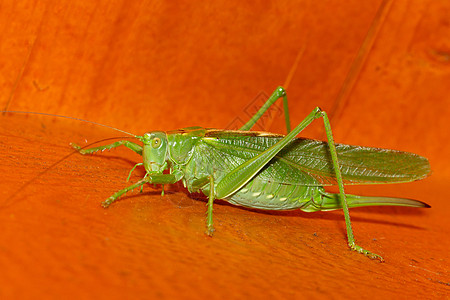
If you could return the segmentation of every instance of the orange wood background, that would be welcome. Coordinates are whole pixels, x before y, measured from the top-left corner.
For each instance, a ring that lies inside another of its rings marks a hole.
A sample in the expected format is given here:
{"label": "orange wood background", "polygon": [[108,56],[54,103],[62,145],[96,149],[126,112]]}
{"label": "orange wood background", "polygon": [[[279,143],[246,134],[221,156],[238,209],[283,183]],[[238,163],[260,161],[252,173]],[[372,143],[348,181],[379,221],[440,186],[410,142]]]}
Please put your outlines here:
{"label": "orange wood background", "polygon": [[[336,142],[406,150],[428,157],[434,171],[430,178],[410,184],[348,187],[350,193],[402,196],[429,202],[431,209],[388,208],[365,208],[350,211],[358,244],[384,256],[386,263],[379,263],[347,250],[343,213],[264,212],[239,208],[220,201],[215,206],[215,237],[204,236],[205,200],[189,196],[181,186],[174,186],[161,198],[159,188],[146,187],[143,194],[132,193],[105,211],[99,203],[126,185],[126,176],[139,157],[122,148],[97,156],[73,155],[69,142],[84,143],[123,134],[78,122],[30,115],[7,114],[0,118],[1,197],[0,202],[0,298],[95,298],[108,299],[195,298],[342,298],[448,298],[450,290],[450,190],[450,134],[448,122],[450,114],[450,4],[445,1],[281,1],[236,4],[226,1],[203,3],[148,1],[28,1],[6,1],[0,5],[0,104],[4,109],[56,113],[103,123],[138,134],[151,130],[166,130],[195,125],[222,128],[244,121],[262,93],[270,94],[277,85],[285,84],[289,73],[295,69],[288,87],[292,124],[297,124],[317,105],[330,113]],[[323,139],[322,124],[317,122],[302,135]],[[269,130],[284,133],[282,118],[277,116]],[[132,181],[143,175],[142,171],[135,171]]]}

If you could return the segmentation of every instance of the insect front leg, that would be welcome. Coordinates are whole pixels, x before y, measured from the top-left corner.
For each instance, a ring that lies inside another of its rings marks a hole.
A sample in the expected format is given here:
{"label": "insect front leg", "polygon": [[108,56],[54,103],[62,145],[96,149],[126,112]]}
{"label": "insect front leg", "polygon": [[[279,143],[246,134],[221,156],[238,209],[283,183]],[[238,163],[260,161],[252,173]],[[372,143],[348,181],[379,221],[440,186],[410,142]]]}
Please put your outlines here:
{"label": "insect front leg", "polygon": [[131,142],[127,140],[121,140],[114,143],[106,145],[91,148],[85,149],[84,149],[78,145],[73,143],[71,145],[74,149],[78,150],[79,153],[84,155],[87,154],[92,154],[99,151],[109,150],[116,147],[123,146],[124,146],[130,149],[140,155],[142,155],[142,148],[143,147],[138,144]]}
{"label": "insect front leg", "polygon": [[[99,151],[103,152],[103,151],[112,149],[120,146],[124,146],[130,149],[140,155],[142,155],[142,148],[143,147],[138,144],[131,142],[127,140],[122,140],[111,144],[85,149],[76,144],[72,143],[71,146],[79,152],[80,154],[84,155],[88,154],[92,154]],[[128,176],[127,179],[128,182],[130,178],[132,173],[136,168],[137,167],[143,165],[143,163],[137,163],[130,171]]]}

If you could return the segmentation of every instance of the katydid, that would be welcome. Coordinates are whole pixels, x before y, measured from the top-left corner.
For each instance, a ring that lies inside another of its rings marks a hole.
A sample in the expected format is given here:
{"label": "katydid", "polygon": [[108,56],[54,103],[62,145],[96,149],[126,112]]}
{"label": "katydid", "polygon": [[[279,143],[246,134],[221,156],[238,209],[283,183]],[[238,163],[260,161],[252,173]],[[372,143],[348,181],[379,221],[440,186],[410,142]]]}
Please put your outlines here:
{"label": "katydid", "polygon": [[[81,154],[89,154],[122,146],[126,147],[142,156],[143,162],[135,165],[129,174],[138,166],[144,166],[146,173],[141,180],[115,193],[101,204],[106,208],[129,191],[142,186],[146,183],[157,184],[173,184],[181,180],[189,192],[202,192],[208,197],[206,225],[206,234],[212,236],[214,231],[213,222],[213,203],[215,199],[223,199],[233,204],[253,208],[269,210],[286,210],[299,209],[308,212],[343,209],[345,218],[348,242],[350,249],[363,254],[372,259],[383,261],[382,257],[363,248],[356,244],[350,220],[349,207],[373,206],[378,205],[420,207],[431,207],[425,203],[415,200],[402,198],[358,196],[345,194],[344,184],[372,184],[409,182],[425,178],[430,172],[430,166],[427,159],[416,154],[394,150],[335,144],[327,114],[317,107],[291,131],[286,92],[283,87],[278,87],[261,108],[240,130],[223,130],[192,127],[166,132],[149,132],[141,136],[133,136],[140,141],[142,145],[126,140],[88,149],[72,144]],[[280,98],[283,98],[287,136],[267,132],[249,131],[263,114]],[[317,118],[323,118],[327,142],[295,137]],[[338,185],[339,194],[327,193],[323,186]]]}
{"label": "katydid", "polygon": [[[284,210],[299,209],[308,212],[343,209],[346,223],[348,242],[350,249],[363,254],[370,258],[384,261],[382,257],[363,248],[355,243],[348,208],[353,207],[380,205],[391,205],[417,207],[430,207],[425,203],[410,199],[382,197],[368,197],[344,194],[344,184],[384,183],[408,182],[425,178],[430,173],[430,166],[426,158],[410,153],[392,150],[335,144],[327,114],[319,108],[315,108],[302,122],[291,131],[286,93],[283,87],[278,87],[259,111],[239,130],[221,130],[192,127],[166,132],[149,132],[141,136],[135,136],[143,145],[125,140],[102,146],[86,149],[73,145],[81,154],[88,154],[124,145],[142,156],[143,162],[136,165],[130,173],[138,166],[143,165],[146,172],[144,178],[128,187],[117,192],[102,203],[103,207],[107,207],[128,191],[140,187],[145,183],[162,184],[172,184],[181,180],[189,192],[203,192],[208,198],[207,207],[206,234],[212,236],[214,231],[213,222],[213,203],[215,199],[223,199],[233,204],[253,208],[271,210]],[[257,121],[276,100],[283,98],[286,125],[288,133],[286,136],[264,132],[249,131]],[[295,137],[314,120],[319,118],[323,119],[327,138],[327,142]],[[327,193],[323,186],[337,183],[339,194]],[[170,173],[162,173],[168,168]]]}

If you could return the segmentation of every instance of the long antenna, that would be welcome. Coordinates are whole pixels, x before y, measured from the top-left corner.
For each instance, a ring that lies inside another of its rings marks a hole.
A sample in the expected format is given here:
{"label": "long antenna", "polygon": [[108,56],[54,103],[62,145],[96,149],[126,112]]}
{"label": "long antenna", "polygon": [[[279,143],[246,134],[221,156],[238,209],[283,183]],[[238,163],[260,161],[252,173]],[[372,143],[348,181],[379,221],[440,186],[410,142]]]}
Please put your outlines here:
{"label": "long antenna", "polygon": [[69,119],[88,123],[107,128],[112,129],[117,131],[131,136],[136,137],[136,135],[114,127],[92,121],[90,121],[79,118],[67,116],[54,114],[39,112],[18,111],[0,111],[3,115],[7,113],[28,114],[39,115],[55,117]]}

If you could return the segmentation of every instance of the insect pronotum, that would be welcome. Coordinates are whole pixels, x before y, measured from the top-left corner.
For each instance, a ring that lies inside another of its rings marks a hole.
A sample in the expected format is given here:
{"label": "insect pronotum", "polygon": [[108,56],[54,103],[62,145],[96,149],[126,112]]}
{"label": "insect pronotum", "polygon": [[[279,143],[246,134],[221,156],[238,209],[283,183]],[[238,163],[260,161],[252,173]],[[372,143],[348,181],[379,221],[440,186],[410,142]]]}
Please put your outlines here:
{"label": "insect pronotum", "polygon": [[[213,222],[213,203],[215,199],[223,199],[233,204],[253,208],[269,210],[284,210],[299,209],[308,212],[343,209],[345,218],[348,242],[350,249],[363,254],[372,259],[383,261],[382,257],[363,248],[356,244],[350,220],[349,207],[388,205],[419,207],[430,207],[425,203],[410,199],[401,198],[357,196],[345,194],[344,184],[383,183],[393,183],[408,182],[423,179],[430,173],[430,166],[427,159],[416,154],[394,150],[335,144],[327,114],[317,107],[291,131],[286,93],[283,87],[278,87],[261,108],[240,130],[223,130],[192,127],[166,132],[159,131],[146,133],[142,136],[131,135],[140,141],[142,145],[126,140],[88,149],[72,144],[81,154],[90,154],[120,146],[124,146],[141,155],[143,160],[132,168],[129,174],[138,166],[144,166],[146,173],[141,180],[115,193],[103,202],[102,206],[106,208],[128,191],[142,186],[146,183],[159,184],[172,184],[181,180],[189,192],[202,192],[208,197],[206,225],[206,234],[212,236],[214,231]],[[287,136],[265,132],[249,131],[263,114],[280,98],[283,98]],[[295,137],[314,120],[319,118],[323,118],[327,142]],[[339,194],[327,193],[323,186],[337,183]],[[169,168],[169,173],[162,173]]]}

